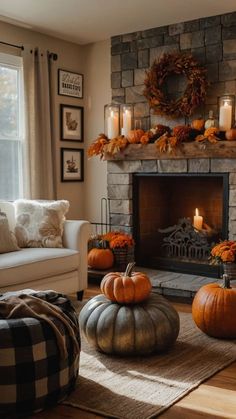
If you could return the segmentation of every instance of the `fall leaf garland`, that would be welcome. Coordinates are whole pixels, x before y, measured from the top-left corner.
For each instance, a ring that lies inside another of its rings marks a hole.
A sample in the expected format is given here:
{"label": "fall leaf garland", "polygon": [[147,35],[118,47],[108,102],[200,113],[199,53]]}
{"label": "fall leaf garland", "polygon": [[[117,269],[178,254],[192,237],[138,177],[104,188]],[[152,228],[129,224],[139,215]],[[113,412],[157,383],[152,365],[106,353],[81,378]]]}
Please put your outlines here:
{"label": "fall leaf garland", "polygon": [[[146,77],[144,81],[145,87],[143,94],[148,100],[150,108],[152,108],[155,114],[163,114],[176,117],[183,116],[188,117],[193,114],[193,110],[204,102],[206,94],[206,90],[208,83],[206,79],[206,69],[199,67],[198,63],[191,54],[183,54],[176,53],[172,54],[164,54],[159,60],[155,60],[150,68],[146,73]],[[167,78],[172,74],[183,75],[187,78],[187,85],[183,95],[176,100],[168,99],[164,93],[163,88]]]}

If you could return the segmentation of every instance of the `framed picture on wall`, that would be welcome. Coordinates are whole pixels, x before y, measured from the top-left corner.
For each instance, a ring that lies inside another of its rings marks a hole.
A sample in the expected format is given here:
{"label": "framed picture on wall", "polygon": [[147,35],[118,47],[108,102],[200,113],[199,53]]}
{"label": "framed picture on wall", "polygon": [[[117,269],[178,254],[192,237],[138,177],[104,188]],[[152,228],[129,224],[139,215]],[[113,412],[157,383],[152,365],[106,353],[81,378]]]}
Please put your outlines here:
{"label": "framed picture on wall", "polygon": [[58,94],[60,95],[73,97],[78,98],[83,98],[83,75],[81,74],[68,71],[60,69],[58,69]]}
{"label": "framed picture on wall", "polygon": [[83,121],[84,117],[83,112],[83,107],[77,106],[68,105],[60,104],[60,114],[61,136],[61,140],[65,140],[83,142],[83,133],[84,129],[83,125],[84,125]]}
{"label": "framed picture on wall", "polygon": [[84,179],[84,150],[82,149],[66,148],[61,148],[61,180],[62,182],[83,181]]}

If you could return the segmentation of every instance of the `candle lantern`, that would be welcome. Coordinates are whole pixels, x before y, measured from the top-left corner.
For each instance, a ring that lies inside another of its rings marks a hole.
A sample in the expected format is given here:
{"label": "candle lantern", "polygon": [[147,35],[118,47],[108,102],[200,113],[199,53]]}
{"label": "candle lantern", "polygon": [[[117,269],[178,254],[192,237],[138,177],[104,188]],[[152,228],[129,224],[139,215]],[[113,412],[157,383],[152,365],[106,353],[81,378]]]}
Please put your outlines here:
{"label": "candle lantern", "polygon": [[219,116],[219,127],[220,131],[226,131],[230,129],[234,123],[235,105],[235,99],[234,95],[232,95],[226,94],[218,98]]}
{"label": "candle lantern", "polygon": [[106,104],[104,110],[104,127],[106,136],[110,139],[114,138],[119,136],[119,129],[120,125],[119,122],[120,118],[120,114],[119,105],[111,104]]}
{"label": "candle lantern", "polygon": [[131,104],[122,104],[120,107],[120,119],[121,135],[128,136],[129,131],[133,129],[133,105]]}

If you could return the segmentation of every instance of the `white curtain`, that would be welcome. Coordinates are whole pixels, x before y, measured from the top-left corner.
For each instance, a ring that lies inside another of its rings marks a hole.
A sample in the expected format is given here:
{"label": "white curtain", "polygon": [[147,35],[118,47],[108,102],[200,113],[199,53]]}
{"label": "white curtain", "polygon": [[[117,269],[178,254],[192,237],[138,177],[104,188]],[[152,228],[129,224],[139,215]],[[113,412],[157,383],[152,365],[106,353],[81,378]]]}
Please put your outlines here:
{"label": "white curtain", "polygon": [[32,199],[55,199],[56,190],[55,185],[54,167],[55,163],[53,142],[52,125],[51,92],[51,67],[53,63],[48,51],[32,48],[26,48],[22,51],[24,78],[25,122],[25,138],[23,148],[23,194],[25,198]]}

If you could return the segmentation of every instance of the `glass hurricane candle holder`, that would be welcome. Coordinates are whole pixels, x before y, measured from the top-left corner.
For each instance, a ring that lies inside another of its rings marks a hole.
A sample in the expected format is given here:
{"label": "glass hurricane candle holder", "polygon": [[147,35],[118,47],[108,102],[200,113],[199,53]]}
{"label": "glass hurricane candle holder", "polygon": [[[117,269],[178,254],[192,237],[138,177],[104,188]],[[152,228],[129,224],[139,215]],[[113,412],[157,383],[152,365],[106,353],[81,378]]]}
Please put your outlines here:
{"label": "glass hurricane candle holder", "polygon": [[122,104],[120,107],[120,119],[121,135],[128,136],[129,131],[133,129],[133,105],[131,104]]}
{"label": "glass hurricane candle holder", "polygon": [[235,96],[233,95],[226,94],[218,98],[219,116],[219,127],[220,131],[226,131],[230,129],[234,123],[235,100]]}
{"label": "glass hurricane candle holder", "polygon": [[119,136],[119,129],[120,125],[119,123],[120,117],[120,112],[119,105],[111,104],[106,104],[104,110],[104,125],[105,135],[110,139],[114,138]]}

